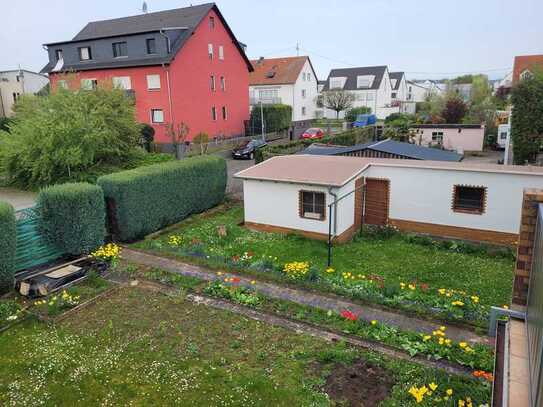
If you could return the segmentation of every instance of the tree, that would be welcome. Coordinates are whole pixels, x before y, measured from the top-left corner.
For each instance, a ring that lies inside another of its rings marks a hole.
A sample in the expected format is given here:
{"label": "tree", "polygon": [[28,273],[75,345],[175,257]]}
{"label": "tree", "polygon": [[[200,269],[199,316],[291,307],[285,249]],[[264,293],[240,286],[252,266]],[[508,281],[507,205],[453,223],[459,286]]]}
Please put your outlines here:
{"label": "tree", "polygon": [[415,118],[413,115],[400,113],[394,113],[385,118],[385,124],[387,128],[386,136],[395,140],[408,142],[412,141],[410,131],[411,126],[415,123]]}
{"label": "tree", "polygon": [[446,101],[445,106],[441,114],[446,123],[453,124],[461,123],[468,110],[466,103],[461,99],[457,97],[451,97]]}
{"label": "tree", "polygon": [[185,143],[187,138],[190,131],[189,126],[185,122],[181,122],[176,126],[172,123],[168,123],[166,126],[166,133],[171,138],[172,144],[174,148],[174,152],[176,159],[180,159],[179,146]]}
{"label": "tree", "polygon": [[340,89],[335,90],[331,90],[324,92],[323,105],[327,108],[332,110],[336,112],[336,118],[339,118],[339,113],[351,107],[355,99],[355,95],[351,92]]}
{"label": "tree", "polygon": [[39,97],[31,95],[25,95],[20,98],[15,106],[15,119],[10,125],[10,133],[0,131],[0,162],[10,182],[25,188],[36,188],[62,182],[86,180],[93,171],[110,166],[117,166],[127,161],[138,147],[140,128],[135,119],[135,111],[133,105],[121,90],[97,89],[93,91],[73,91],[61,90],[48,96]]}
{"label": "tree", "polygon": [[200,155],[204,155],[207,151],[208,146],[209,138],[208,134],[204,132],[199,132],[201,133],[196,134],[192,140],[194,144],[199,146],[200,154]]}
{"label": "tree", "polygon": [[141,138],[141,145],[144,147],[146,151],[150,152],[151,148],[151,144],[153,143],[154,139],[155,132],[154,128],[150,125],[146,123],[142,123],[141,126],[141,132],[140,130]]}
{"label": "tree", "polygon": [[371,108],[369,107],[362,106],[360,107],[353,107],[347,110],[345,114],[345,121],[349,122],[353,122],[356,121],[357,116],[363,114],[370,114],[371,112]]}
{"label": "tree", "polygon": [[511,121],[511,136],[513,141],[514,151],[514,162],[517,164],[524,164],[527,162],[534,162],[543,142],[543,74],[540,71],[531,78],[520,81],[512,90],[511,100],[513,105]]}

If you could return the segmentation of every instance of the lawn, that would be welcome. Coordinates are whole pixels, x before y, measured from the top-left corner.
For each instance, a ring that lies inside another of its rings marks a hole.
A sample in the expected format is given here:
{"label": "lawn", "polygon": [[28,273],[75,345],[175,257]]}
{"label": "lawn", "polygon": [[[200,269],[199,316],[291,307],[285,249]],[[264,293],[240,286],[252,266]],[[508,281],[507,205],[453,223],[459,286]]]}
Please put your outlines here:
{"label": "lawn", "polygon": [[[310,268],[316,270],[321,282],[327,282],[336,287],[344,273],[350,273],[350,278],[364,278],[385,286],[386,291],[398,291],[412,284],[418,293],[441,290],[443,299],[453,301],[456,294],[464,302],[476,301],[473,307],[510,304],[511,297],[514,259],[504,251],[497,252],[456,243],[449,244],[416,238],[398,233],[390,235],[383,234],[361,235],[351,243],[335,246],[333,250],[333,272],[326,273],[327,250],[326,243],[307,239],[296,235],[283,235],[271,233],[252,232],[240,225],[243,219],[243,210],[239,205],[213,213],[193,216],[176,228],[169,230],[160,236],[135,243],[133,247],[164,254],[182,257],[187,260],[219,267],[222,259],[222,265],[246,265],[245,271],[255,271],[254,259],[270,263],[280,270],[286,262],[309,262]],[[478,314],[474,319],[486,319],[486,311]],[[262,277],[273,278],[273,273],[261,273]],[[224,225],[226,236],[218,231]],[[425,305],[432,307],[434,298]],[[400,299],[405,301],[406,295],[401,295]],[[379,302],[388,304],[385,299]]]}
{"label": "lawn", "polygon": [[[415,398],[408,391],[414,385],[419,392],[420,387],[434,382],[438,386],[430,396],[427,391],[424,397],[433,405],[453,406],[459,398],[472,397],[476,406],[488,401],[491,387],[482,381],[451,376],[407,362],[388,359],[371,352],[364,352],[350,348],[340,343],[332,344],[233,314],[189,302],[182,292],[174,297],[138,287],[130,287],[117,291],[53,326],[28,319],[0,335],[0,405],[29,406],[114,405],[251,406],[324,406],[343,401],[348,405],[360,405],[363,400],[367,406],[416,406]],[[446,389],[451,389],[451,397],[447,396]]]}

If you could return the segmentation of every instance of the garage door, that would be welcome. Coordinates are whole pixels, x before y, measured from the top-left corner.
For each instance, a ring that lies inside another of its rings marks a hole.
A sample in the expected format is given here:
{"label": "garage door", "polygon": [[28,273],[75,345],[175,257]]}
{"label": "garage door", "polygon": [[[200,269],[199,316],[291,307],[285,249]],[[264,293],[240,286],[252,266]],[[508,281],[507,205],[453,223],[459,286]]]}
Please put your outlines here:
{"label": "garage door", "polygon": [[387,225],[389,217],[389,180],[367,178],[366,181],[365,207],[364,216],[364,223],[374,225]]}

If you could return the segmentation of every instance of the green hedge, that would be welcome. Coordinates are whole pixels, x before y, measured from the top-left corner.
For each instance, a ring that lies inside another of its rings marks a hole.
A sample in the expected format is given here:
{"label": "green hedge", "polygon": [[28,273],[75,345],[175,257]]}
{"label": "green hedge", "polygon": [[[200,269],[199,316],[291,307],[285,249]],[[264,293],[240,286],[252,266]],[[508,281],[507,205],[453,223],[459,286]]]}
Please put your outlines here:
{"label": "green hedge", "polygon": [[106,232],[105,223],[105,209],[104,196],[100,187],[86,183],[67,183],[47,187],[39,192],[37,203],[42,219],[42,226],[47,236],[57,248],[68,254],[77,255],[89,253],[103,243]]}
{"label": "green hedge", "polygon": [[255,162],[259,163],[274,156],[283,155],[294,154],[304,149],[314,143],[328,143],[336,145],[349,146],[371,141],[374,135],[375,128],[372,126],[369,127],[355,128],[330,136],[326,136],[321,139],[312,140],[308,139],[301,139],[288,143],[279,145],[271,146],[256,150],[255,155]]}
{"label": "green hedge", "polygon": [[14,271],[16,247],[16,221],[14,209],[10,204],[4,202],[0,202],[0,287],[0,294],[10,291],[13,287],[14,281]]}
{"label": "green hedge", "polygon": [[290,127],[292,119],[292,106],[281,104],[275,104],[273,105],[263,105],[262,108],[258,105],[253,107],[250,118],[250,131],[253,135],[262,133],[261,126],[261,118],[263,115],[265,126],[265,131],[268,133],[284,130]]}
{"label": "green hedge", "polygon": [[109,229],[114,238],[123,241],[132,241],[181,220],[194,213],[201,212],[221,202],[224,198],[227,177],[226,160],[216,156],[201,156],[148,166],[100,177],[96,183],[104,189],[108,210]]}

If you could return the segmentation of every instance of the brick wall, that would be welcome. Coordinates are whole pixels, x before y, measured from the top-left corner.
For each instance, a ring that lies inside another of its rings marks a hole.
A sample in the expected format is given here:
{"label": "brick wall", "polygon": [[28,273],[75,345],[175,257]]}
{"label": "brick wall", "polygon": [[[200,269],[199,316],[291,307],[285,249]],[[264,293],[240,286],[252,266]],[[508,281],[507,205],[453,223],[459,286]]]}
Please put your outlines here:
{"label": "brick wall", "polygon": [[517,250],[517,258],[515,268],[515,272],[513,290],[513,303],[521,305],[526,305],[529,281],[532,264],[532,257],[537,219],[537,208],[539,203],[543,203],[543,190],[535,189],[525,189],[524,191],[519,234],[519,240]]}

